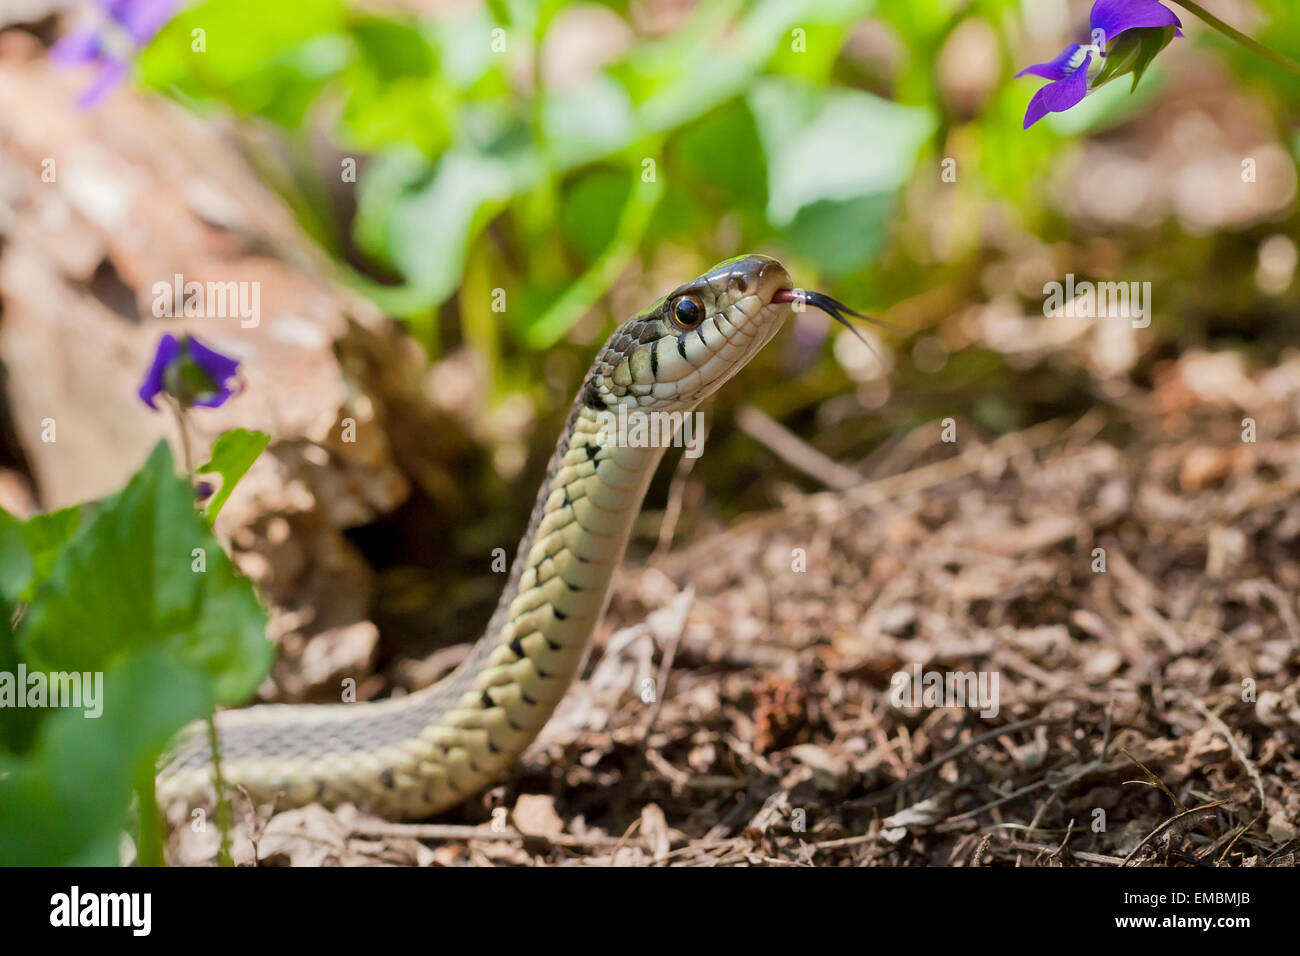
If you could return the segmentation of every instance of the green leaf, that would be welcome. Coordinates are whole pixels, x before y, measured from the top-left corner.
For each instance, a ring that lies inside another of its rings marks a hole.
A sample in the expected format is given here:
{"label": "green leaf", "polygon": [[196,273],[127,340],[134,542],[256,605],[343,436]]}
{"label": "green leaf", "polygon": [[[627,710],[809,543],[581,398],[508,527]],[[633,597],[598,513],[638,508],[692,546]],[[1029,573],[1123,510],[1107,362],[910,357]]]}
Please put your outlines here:
{"label": "green leaf", "polygon": [[[45,711],[7,706],[0,706],[0,752],[20,753],[26,750]],[[11,626],[14,609],[9,602],[0,600],[0,675],[17,675],[21,661],[16,648]]]}
{"label": "green leaf", "polygon": [[802,32],[779,44],[775,55],[767,66],[766,71],[773,74],[796,76],[811,82],[827,83],[839,57],[845,36],[851,27],[852,23],[810,24],[801,23],[799,28]]}
{"label": "green leaf", "polygon": [[1097,89],[1114,79],[1131,73],[1133,77],[1130,93],[1136,89],[1141,78],[1154,59],[1174,38],[1176,31],[1174,26],[1154,28],[1138,28],[1127,31],[1111,44],[1101,69],[1091,83],[1092,89]]}
{"label": "green leaf", "polygon": [[1140,52],[1140,41],[1137,30],[1129,30],[1112,44],[1105,58],[1101,60],[1101,68],[1091,81],[1090,86],[1094,91],[1119,76],[1131,72]]}
{"label": "green leaf", "polygon": [[22,532],[22,522],[0,507],[0,598],[11,604],[17,602],[30,584],[34,575],[34,563]]}
{"label": "green leaf", "polygon": [[136,649],[156,644],[210,680],[217,700],[224,704],[241,703],[250,696],[268,671],[274,648],[264,637],[266,618],[249,581],[239,575],[194,506],[190,482],[177,476],[166,443],[159,443],[147,462],[122,492],[105,502],[82,531],[63,549],[48,580],[39,587],[18,634],[18,649],[30,666],[48,671],[104,671]]}
{"label": "green leaf", "polygon": [[354,238],[359,248],[372,259],[390,268],[395,268],[396,252],[393,246],[392,224],[402,204],[413,194],[426,187],[433,177],[435,166],[429,158],[414,148],[396,147],[374,158],[367,166],[357,185],[357,214],[353,226]]}
{"label": "green leaf", "polygon": [[[183,10],[138,57],[143,81],[156,89],[175,90],[194,100],[222,100],[241,113],[263,115],[287,127],[298,127],[323,85],[346,67],[353,48],[343,32],[348,14],[344,0],[296,0],[292,3],[277,3],[264,0],[207,0]],[[203,50],[194,49],[201,36]]]}
{"label": "green leaf", "polygon": [[595,74],[580,85],[545,93],[542,104],[542,125],[543,135],[554,160],[560,168],[570,168],[621,151],[640,135],[631,100],[625,88],[607,74]]}
{"label": "green leaf", "polygon": [[493,76],[500,82],[500,92],[505,93],[507,86],[501,68],[506,61],[504,57],[492,49],[492,30],[499,25],[484,6],[472,6],[458,14],[429,21],[425,27],[438,51],[443,76],[459,90],[466,91]]}
{"label": "green leaf", "polygon": [[1135,91],[1142,77],[1154,59],[1173,39],[1176,33],[1176,27],[1169,26],[1158,30],[1143,30],[1137,59],[1133,67],[1133,80],[1130,92]]}
{"label": "green leaf", "polygon": [[893,104],[867,93],[845,89],[827,89],[789,79],[760,79],[748,98],[768,162],[768,216],[775,225],[787,226],[802,207],[824,200],[845,200],[900,189],[912,172],[920,146],[936,127],[934,117],[927,111]]}
{"label": "green leaf", "polygon": [[213,445],[210,459],[196,469],[198,474],[218,473],[222,478],[221,486],[214,494],[204,510],[204,516],[210,526],[214,523],[222,507],[238,482],[269,443],[271,436],[262,432],[239,428],[224,432]]}
{"label": "green leaf", "polygon": [[452,135],[451,119],[457,114],[454,95],[449,87],[432,79],[400,78],[380,86],[371,74],[359,70],[349,74],[349,96],[341,116],[343,142],[355,150],[371,152],[402,144],[412,145],[428,156],[435,156],[446,146]]}
{"label": "green leaf", "polygon": [[373,151],[399,144],[411,144],[432,158],[444,149],[452,138],[459,110],[454,88],[439,72],[437,51],[430,39],[417,25],[374,17],[363,17],[348,26],[356,54],[342,81],[347,97],[341,117],[345,143],[357,149]]}
{"label": "green leaf", "polygon": [[77,505],[51,512],[36,515],[24,522],[22,529],[23,537],[34,564],[33,580],[21,598],[25,601],[30,601],[34,595],[36,586],[48,578],[53,569],[60,551],[79,529],[83,515],[83,506]]}
{"label": "green leaf", "polygon": [[363,187],[358,196],[358,242],[364,241],[367,251],[379,250],[419,294],[419,300],[428,306],[442,302],[455,291],[463,272],[469,243],[504,203],[534,185],[542,174],[537,154],[517,135],[502,129],[500,137],[483,149],[457,147],[443,154],[429,177],[427,164],[416,163],[408,153],[369,170],[367,176],[380,175],[375,188]]}
{"label": "green leaf", "polygon": [[[60,549],[80,527],[82,509],[79,505],[57,511],[38,515],[22,523],[0,508],[0,674],[16,674],[22,659],[18,651],[12,625],[18,608],[32,599],[39,584],[50,575]],[[27,749],[46,710],[0,706],[0,749],[21,752]]]}
{"label": "green leaf", "polygon": [[29,752],[22,757],[0,753],[0,858],[6,865],[116,865],[121,834],[127,825],[131,788],[136,772],[152,767],[169,738],[180,728],[212,710],[211,688],[201,675],[160,648],[139,650],[102,678],[97,699],[98,718],[87,708],[49,711]]}
{"label": "green leaf", "polygon": [[897,105],[861,91],[820,87],[790,78],[764,78],[756,83],[748,98],[767,160],[768,182],[767,218],[774,226],[785,229],[796,249],[833,273],[844,273],[866,263],[876,252],[887,231],[889,202],[911,175],[920,149],[935,128],[936,120],[929,110]]}
{"label": "green leaf", "polygon": [[716,190],[728,206],[761,215],[767,200],[767,173],[763,148],[759,138],[753,114],[743,101],[736,100],[685,127],[673,137],[670,154],[672,160],[680,165],[681,174],[694,183]]}
{"label": "green leaf", "polygon": [[601,167],[581,176],[565,191],[558,213],[558,224],[569,244],[578,251],[586,262],[593,261],[613,238],[617,229],[621,211],[636,178],[634,172]]}
{"label": "green leaf", "polygon": [[0,508],[0,598],[12,604],[32,599],[36,587],[49,576],[61,548],[72,536],[81,524],[82,506],[73,506],[52,512],[36,515],[22,523]]}
{"label": "green leaf", "polygon": [[840,201],[819,201],[801,208],[784,231],[785,238],[802,259],[815,263],[819,270],[830,276],[842,276],[873,260],[879,253],[888,236],[891,215],[897,203],[896,193],[881,192]]}
{"label": "green leaf", "polygon": [[349,23],[348,29],[364,59],[375,71],[380,80],[388,82],[405,77],[423,77],[435,72],[437,65],[436,50],[425,35],[413,25],[375,16],[362,16]]}

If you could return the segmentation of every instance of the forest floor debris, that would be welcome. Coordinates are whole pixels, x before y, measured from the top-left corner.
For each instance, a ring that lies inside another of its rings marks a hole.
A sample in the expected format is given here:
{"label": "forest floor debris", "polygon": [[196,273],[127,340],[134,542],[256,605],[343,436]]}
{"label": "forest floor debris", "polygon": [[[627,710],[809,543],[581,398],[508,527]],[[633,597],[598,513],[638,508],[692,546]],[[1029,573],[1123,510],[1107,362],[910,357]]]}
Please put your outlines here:
{"label": "forest floor debris", "polygon": [[[273,817],[260,839],[260,862],[567,865],[1294,865],[1300,845],[1300,623],[1295,602],[1300,561],[1300,356],[1255,380],[1254,441],[1243,442],[1242,409],[1197,395],[1171,367],[1113,441],[1105,412],[1082,424],[1054,423],[963,450],[870,486],[791,498],[786,506],[622,572],[588,667],[544,732],[505,781],[437,823],[402,825],[374,820],[349,807],[331,815],[312,807]],[[906,699],[908,684],[930,673],[996,677],[993,712]]]}

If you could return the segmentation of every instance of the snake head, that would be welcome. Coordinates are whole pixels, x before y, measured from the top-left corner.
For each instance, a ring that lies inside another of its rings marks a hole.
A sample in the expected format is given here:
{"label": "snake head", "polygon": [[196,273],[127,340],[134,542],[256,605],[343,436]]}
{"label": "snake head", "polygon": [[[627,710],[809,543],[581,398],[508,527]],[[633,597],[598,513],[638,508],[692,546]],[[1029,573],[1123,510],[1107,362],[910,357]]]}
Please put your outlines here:
{"label": "snake head", "polygon": [[691,409],[742,369],[779,330],[792,305],[797,310],[809,305],[821,309],[872,347],[848,322],[847,315],[875,321],[825,294],[796,289],[786,269],[774,258],[752,254],[723,261],[696,279],[681,286],[620,326],[604,347],[592,367],[584,391],[586,404],[599,411],[624,405],[655,410],[674,411]]}
{"label": "snake head", "polygon": [[599,410],[625,405],[656,410],[689,410],[735,375],[779,330],[793,300],[781,296],[794,288],[788,272],[776,259],[756,254],[729,259],[676,289],[643,312],[628,320],[615,332],[595,360],[584,391],[588,405]]}

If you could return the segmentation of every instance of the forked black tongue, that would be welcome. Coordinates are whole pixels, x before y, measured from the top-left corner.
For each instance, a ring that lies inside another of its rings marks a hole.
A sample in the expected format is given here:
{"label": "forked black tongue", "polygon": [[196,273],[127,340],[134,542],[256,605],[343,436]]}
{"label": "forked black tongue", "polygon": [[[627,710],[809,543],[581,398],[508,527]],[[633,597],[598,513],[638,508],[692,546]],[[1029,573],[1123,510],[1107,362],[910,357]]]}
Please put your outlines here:
{"label": "forked black tongue", "polygon": [[883,364],[883,358],[876,349],[849,321],[847,316],[852,316],[869,322],[879,327],[890,330],[890,326],[883,321],[853,309],[824,293],[799,289],[779,290],[773,297],[774,302],[802,303],[812,305],[829,315],[860,339]]}

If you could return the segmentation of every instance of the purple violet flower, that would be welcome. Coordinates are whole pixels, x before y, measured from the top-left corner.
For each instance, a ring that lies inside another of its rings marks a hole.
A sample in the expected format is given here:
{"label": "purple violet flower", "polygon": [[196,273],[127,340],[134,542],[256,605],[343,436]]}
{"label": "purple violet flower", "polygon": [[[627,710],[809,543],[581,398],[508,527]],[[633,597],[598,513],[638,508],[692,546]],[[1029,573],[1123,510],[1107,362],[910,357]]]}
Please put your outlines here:
{"label": "purple violet flower", "polygon": [[238,369],[238,361],[208,348],[192,336],[183,336],[179,339],[167,332],[159,342],[149,370],[138,391],[139,398],[156,410],[155,398],[164,393],[174,398],[184,407],[216,407],[222,405],[233,393],[230,383]]}
{"label": "purple violet flower", "polygon": [[1017,73],[1016,77],[1032,74],[1054,81],[1039,89],[1030,102],[1024,120],[1024,128],[1028,128],[1051,112],[1062,112],[1078,104],[1087,93],[1087,72],[1092,60],[1093,52],[1092,48],[1078,44],[1071,44],[1054,60],[1032,65]]}
{"label": "purple violet flower", "polygon": [[132,57],[142,48],[148,44],[174,14],[182,0],[95,0],[102,13],[102,22],[96,26],[76,28],[57,42],[50,54],[52,62],[67,66],[94,64],[99,70],[90,86],[78,97],[78,104],[86,109],[99,102],[126,77]]}
{"label": "purple violet flower", "polygon": [[1052,81],[1037,92],[1031,100],[1025,116],[1024,127],[1029,128],[1051,112],[1063,112],[1078,104],[1088,92],[1088,70],[1094,55],[1105,58],[1107,45],[1126,32],[1135,29],[1160,29],[1175,27],[1175,36],[1181,36],[1181,22],[1175,13],[1156,0],[1097,0],[1090,13],[1091,45],[1071,44],[1054,60],[1029,66],[1015,76],[1035,75]]}

